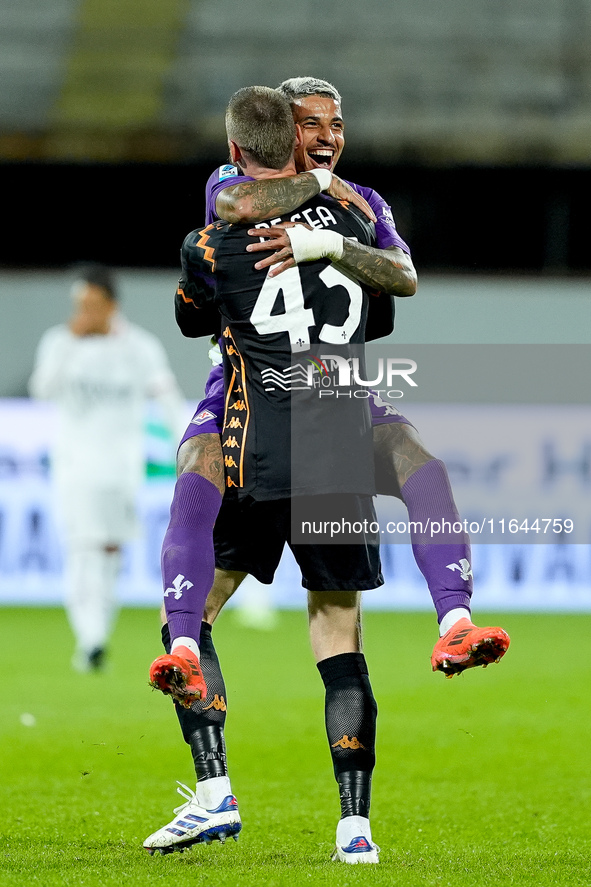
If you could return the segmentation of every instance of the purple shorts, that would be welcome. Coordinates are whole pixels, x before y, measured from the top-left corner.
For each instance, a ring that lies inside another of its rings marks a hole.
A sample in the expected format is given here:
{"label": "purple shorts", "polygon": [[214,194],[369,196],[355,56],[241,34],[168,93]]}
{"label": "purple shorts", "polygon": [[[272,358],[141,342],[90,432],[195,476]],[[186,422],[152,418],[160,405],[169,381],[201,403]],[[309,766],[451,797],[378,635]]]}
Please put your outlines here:
{"label": "purple shorts", "polygon": [[[223,367],[219,365],[212,368],[205,386],[205,396],[199,403],[179,446],[187,440],[200,434],[211,433],[221,435],[223,429],[224,411],[224,396]],[[378,394],[372,391],[369,400],[373,426],[394,423],[412,424],[393,406],[380,398]]]}

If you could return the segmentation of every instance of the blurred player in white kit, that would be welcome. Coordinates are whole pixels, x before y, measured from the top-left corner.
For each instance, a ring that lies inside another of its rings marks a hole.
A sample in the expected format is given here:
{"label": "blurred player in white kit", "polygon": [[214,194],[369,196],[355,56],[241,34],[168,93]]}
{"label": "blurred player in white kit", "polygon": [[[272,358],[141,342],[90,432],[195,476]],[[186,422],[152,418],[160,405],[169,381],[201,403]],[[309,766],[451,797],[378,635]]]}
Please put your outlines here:
{"label": "blurred player in white kit", "polygon": [[57,430],[50,462],[65,544],[66,593],[65,606],[76,644],[72,665],[81,672],[101,668],[116,612],[115,587],[121,564],[121,546],[137,533],[136,498],[145,472],[144,427],[146,402],[152,398],[159,402],[165,420],[176,440],[186,424],[186,407],[162,344],[154,335],[126,320],[119,310],[114,282],[109,269],[96,263],[79,268],[71,293],[74,306],[69,322],[47,330],[39,343],[29,389],[32,397],[54,401],[57,408]]}

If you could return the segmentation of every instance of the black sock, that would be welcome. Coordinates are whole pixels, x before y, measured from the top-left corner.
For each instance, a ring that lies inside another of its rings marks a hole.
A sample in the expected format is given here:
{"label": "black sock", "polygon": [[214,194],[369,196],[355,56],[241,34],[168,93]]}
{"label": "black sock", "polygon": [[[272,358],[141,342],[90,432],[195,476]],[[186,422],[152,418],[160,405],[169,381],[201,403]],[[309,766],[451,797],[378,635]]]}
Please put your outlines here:
{"label": "black sock", "polygon": [[[197,780],[201,781],[215,777],[228,775],[224,734],[224,728],[226,716],[226,689],[212,638],[211,627],[208,623],[202,622],[199,646],[200,650],[200,664],[207,687],[206,699],[197,701],[188,710],[174,702],[175,708],[185,742],[190,746],[194,762]],[[166,623],[162,628],[162,641],[166,651],[170,653],[170,634]]]}
{"label": "black sock", "polygon": [[375,765],[375,746],[377,707],[369,679],[365,657],[360,653],[345,653],[321,661],[317,665],[326,689],[325,702],[325,722],[335,776],[339,786],[341,806],[341,818],[353,815],[369,817],[372,772]]}

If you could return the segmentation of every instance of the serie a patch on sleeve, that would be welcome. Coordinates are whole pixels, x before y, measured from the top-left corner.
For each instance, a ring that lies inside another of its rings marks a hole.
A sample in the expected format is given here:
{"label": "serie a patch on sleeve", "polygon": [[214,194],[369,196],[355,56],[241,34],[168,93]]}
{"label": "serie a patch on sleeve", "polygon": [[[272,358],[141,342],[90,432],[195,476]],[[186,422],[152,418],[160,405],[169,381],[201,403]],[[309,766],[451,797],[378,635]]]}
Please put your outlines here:
{"label": "serie a patch on sleeve", "polygon": [[200,425],[204,423],[209,420],[215,419],[216,417],[214,413],[207,409],[204,409],[194,416],[190,423]]}
{"label": "serie a patch on sleeve", "polygon": [[219,167],[219,181],[229,177],[234,177],[240,175],[237,167],[231,164],[227,164]]}

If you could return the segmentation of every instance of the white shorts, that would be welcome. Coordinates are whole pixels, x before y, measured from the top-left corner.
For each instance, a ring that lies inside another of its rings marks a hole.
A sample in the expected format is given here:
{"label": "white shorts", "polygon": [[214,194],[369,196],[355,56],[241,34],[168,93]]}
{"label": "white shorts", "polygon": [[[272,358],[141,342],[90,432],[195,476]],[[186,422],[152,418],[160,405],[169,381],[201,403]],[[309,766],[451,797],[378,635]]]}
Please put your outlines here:
{"label": "white shorts", "polygon": [[136,492],[123,488],[113,488],[61,485],[56,487],[58,507],[64,533],[68,544],[98,544],[102,545],[121,544],[138,535],[139,523],[136,508]]}

